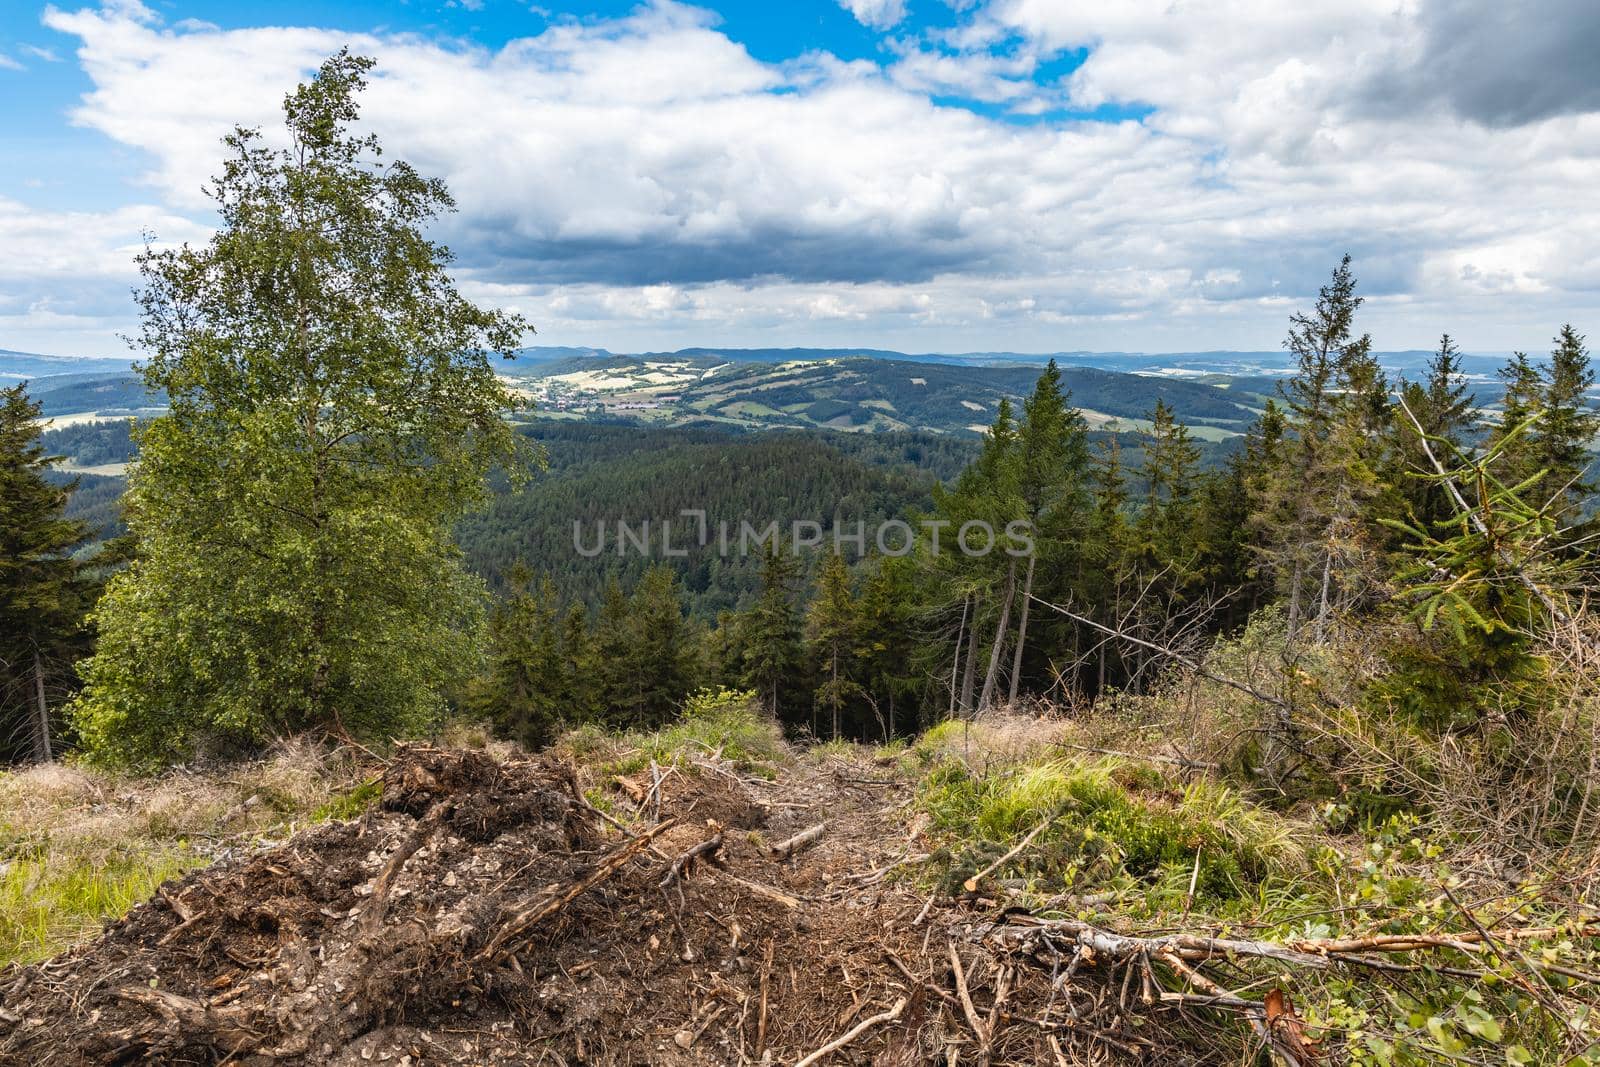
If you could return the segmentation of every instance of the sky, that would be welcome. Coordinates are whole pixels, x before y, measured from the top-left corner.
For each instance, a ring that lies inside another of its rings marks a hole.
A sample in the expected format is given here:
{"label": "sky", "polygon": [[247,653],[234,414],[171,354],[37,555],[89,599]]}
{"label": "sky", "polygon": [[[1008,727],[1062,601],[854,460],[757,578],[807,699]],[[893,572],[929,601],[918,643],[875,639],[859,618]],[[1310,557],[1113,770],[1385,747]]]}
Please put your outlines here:
{"label": "sky", "polygon": [[1359,321],[1381,349],[1428,348],[1447,330],[1469,351],[1545,350],[1560,323],[1600,331],[1600,3],[1587,0],[736,0],[703,4],[502,0],[136,0],[44,6],[10,0],[0,6],[0,349],[116,356],[136,323],[134,254],[144,245],[205,242],[216,221],[202,190],[224,156],[220,138],[237,124],[280,135],[282,96],[342,45],[377,59],[361,120],[393,154],[448,182],[460,208],[432,231],[455,251],[458,283],[471,299],[523,312],[539,331],[529,342],[635,351],[698,346],[862,346],[922,352],[1272,350],[1346,251],[1369,299]]}

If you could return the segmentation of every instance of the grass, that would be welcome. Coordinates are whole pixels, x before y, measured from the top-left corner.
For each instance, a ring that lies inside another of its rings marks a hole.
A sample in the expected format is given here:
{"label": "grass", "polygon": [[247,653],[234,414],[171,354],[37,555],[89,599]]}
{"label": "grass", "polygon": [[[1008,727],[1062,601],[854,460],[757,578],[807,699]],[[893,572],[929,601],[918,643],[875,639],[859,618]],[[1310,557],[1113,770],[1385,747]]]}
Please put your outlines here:
{"label": "grass", "polygon": [[688,773],[694,773],[693,757],[715,754],[741,771],[769,778],[775,777],[777,766],[788,758],[788,750],[777,723],[761,711],[753,693],[723,689],[701,691],[689,698],[681,719],[656,731],[614,735],[592,726],[580,727],[565,734],[556,747],[577,761],[600,766],[604,774],[632,775],[649,767],[652,761],[658,764],[679,763]]}
{"label": "grass", "polygon": [[960,760],[943,759],[929,767],[917,799],[950,855],[945,874],[966,876],[988,865],[1041,823],[1049,823],[1030,848],[1006,864],[995,876],[1021,879],[1039,893],[1076,893],[1116,886],[1141,886],[1153,906],[1174,895],[1187,899],[1190,878],[1195,880],[1196,898],[1214,902],[1245,900],[1273,879],[1303,872],[1308,866],[1303,830],[1286,818],[1263,811],[1226,786],[1214,783],[1178,784],[1152,768],[1106,760],[1089,763],[1053,756],[977,772]]}
{"label": "grass", "polygon": [[308,823],[356,816],[378,797],[377,780],[363,780],[349,756],[331,756],[308,745],[287,745],[261,761],[225,767],[208,774],[177,772],[154,778],[132,778],[57,763],[0,774],[0,965],[41,960],[96,935],[105,921],[125,914],[133,905],[151,897],[162,883],[209,864],[217,851],[229,843],[279,838]]}
{"label": "grass", "polygon": [[135,904],[151,897],[162,883],[205,865],[208,860],[185,848],[143,849],[135,845],[126,854],[62,855],[8,861],[0,878],[0,965],[34,962],[52,956],[66,947],[97,935],[105,920],[123,915]]}

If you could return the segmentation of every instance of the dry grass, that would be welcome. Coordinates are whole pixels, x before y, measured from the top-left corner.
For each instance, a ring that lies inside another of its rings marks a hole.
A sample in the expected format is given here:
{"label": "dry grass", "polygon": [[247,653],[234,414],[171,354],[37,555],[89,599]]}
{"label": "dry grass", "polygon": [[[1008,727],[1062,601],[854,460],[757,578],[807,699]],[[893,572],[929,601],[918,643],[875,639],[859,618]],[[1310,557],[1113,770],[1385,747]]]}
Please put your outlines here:
{"label": "dry grass", "polygon": [[163,881],[207,864],[220,855],[265,839],[283,837],[309,822],[353,813],[361,798],[362,767],[347,751],[331,754],[307,744],[291,742],[262,760],[202,773],[176,771],[154,778],[132,778],[57,763],[0,774],[0,964],[41,959],[96,935],[105,919],[123,914],[133,903],[148,898]]}

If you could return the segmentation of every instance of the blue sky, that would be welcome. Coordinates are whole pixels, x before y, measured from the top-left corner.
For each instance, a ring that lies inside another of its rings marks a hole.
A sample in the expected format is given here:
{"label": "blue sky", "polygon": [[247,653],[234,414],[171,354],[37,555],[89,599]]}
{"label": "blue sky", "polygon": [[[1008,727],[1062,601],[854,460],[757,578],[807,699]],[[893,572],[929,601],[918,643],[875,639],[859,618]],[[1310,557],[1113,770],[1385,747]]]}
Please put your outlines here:
{"label": "blue sky", "polygon": [[475,299],[524,311],[547,342],[631,350],[700,345],[856,345],[925,351],[1271,349],[1342,252],[1352,251],[1369,300],[1364,322],[1382,348],[1423,347],[1447,329],[1471,349],[1542,348],[1561,321],[1600,322],[1600,67],[1600,7],[1584,0],[1545,0],[1535,21],[1488,0],[1347,0],[1286,5],[1274,0],[798,0],[793,2],[532,4],[510,0],[66,3],[5,5],[0,18],[0,284],[0,349],[108,355],[133,323],[131,256],[148,232],[160,243],[205,240],[213,219],[199,190],[220,159],[219,137],[235,122],[274,130],[282,94],[343,43],[379,60],[363,116],[391,150],[448,181],[462,208],[438,232],[458,252],[460,284]]}

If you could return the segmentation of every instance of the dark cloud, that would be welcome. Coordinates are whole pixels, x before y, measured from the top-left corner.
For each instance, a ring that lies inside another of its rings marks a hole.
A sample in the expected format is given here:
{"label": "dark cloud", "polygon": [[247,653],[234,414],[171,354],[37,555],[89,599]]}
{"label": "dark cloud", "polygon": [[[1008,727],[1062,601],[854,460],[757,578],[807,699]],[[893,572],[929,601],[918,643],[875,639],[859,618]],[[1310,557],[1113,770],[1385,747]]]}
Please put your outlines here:
{"label": "dark cloud", "polygon": [[1540,0],[1536,3],[1519,3],[1514,0],[1431,0],[1418,15],[1425,46],[1412,66],[1381,72],[1365,85],[1366,101],[1381,111],[1402,112],[1441,102],[1458,116],[1491,127],[1517,126],[1555,116],[1600,110],[1600,3],[1595,0]]}
{"label": "dark cloud", "polygon": [[922,282],[948,271],[981,272],[996,269],[1008,255],[999,242],[977,236],[912,228],[905,232],[875,232],[869,227],[818,233],[767,227],[714,239],[675,239],[648,234],[632,239],[603,240],[588,238],[548,239],[518,235],[514,231],[467,226],[450,243],[459,250],[464,267],[501,273],[523,283],[562,284],[595,282],[613,285],[689,284],[779,278],[801,283]]}

